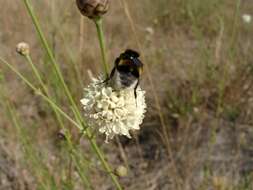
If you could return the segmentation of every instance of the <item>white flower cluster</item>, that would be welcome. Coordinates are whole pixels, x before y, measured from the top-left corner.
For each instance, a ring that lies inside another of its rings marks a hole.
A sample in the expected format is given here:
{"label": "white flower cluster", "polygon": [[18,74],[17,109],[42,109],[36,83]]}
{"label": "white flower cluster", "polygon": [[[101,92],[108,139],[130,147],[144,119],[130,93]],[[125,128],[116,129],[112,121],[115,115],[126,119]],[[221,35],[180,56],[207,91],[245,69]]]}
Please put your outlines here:
{"label": "white flower cluster", "polygon": [[80,100],[83,105],[84,110],[86,119],[88,120],[90,125],[98,128],[100,132],[106,134],[106,140],[111,139],[116,135],[124,135],[130,138],[129,130],[138,130],[141,123],[142,123],[146,110],[145,95],[145,91],[141,90],[139,86],[137,89],[137,97],[135,100],[133,89],[128,89],[120,90],[116,91],[112,88],[104,83],[102,78],[96,79],[92,77],[92,82],[88,87],[84,89],[85,93],[84,98]]}

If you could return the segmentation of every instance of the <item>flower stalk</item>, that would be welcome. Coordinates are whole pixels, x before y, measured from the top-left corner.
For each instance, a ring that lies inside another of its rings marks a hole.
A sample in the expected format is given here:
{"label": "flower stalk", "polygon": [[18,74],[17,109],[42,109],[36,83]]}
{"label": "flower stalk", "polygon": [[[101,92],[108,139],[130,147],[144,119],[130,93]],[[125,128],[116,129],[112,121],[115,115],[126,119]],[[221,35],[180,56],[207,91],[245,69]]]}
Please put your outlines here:
{"label": "flower stalk", "polygon": [[[68,88],[64,80],[58,65],[50,48],[44,35],[42,31],[38,20],[32,9],[31,4],[29,0],[23,0],[23,1],[30,16],[35,27],[37,33],[44,48],[50,60],[51,61],[57,76],[59,79],[63,87],[63,89],[66,95],[73,107],[77,110],[79,110],[78,109]],[[80,117],[81,119],[81,116]]]}
{"label": "flower stalk", "polygon": [[107,63],[106,50],[105,45],[105,41],[102,24],[102,19],[103,18],[99,17],[95,19],[93,19],[96,26],[98,39],[99,40],[100,50],[101,48],[102,62],[103,66],[106,77],[110,76],[109,75],[109,71]]}
{"label": "flower stalk", "polygon": [[[31,67],[33,71],[33,72],[40,84],[42,88],[43,92],[48,99],[49,100],[51,99],[50,96],[49,92],[47,87],[43,81],[41,76],[38,70],[35,66],[29,54],[25,54],[24,56],[27,61]],[[79,163],[81,161],[78,161],[76,156],[75,149],[71,141],[71,138],[68,132],[65,135],[71,155],[71,159],[74,160],[75,164],[76,167],[78,171],[81,171],[82,169]],[[59,109],[57,110],[54,103],[52,101],[48,101],[49,104],[53,110],[56,116],[56,118],[59,123],[61,128],[65,131],[66,131],[66,129],[59,113]],[[91,189],[91,185],[89,181],[85,175],[80,172],[78,172],[79,175],[82,181],[88,189]],[[64,113],[62,110],[60,111],[63,113]]]}
{"label": "flower stalk", "polygon": [[[67,114],[53,101],[43,93],[42,93],[40,89],[38,89],[29,81],[15,68],[10,64],[6,61],[4,59],[0,58],[0,61],[4,64],[10,69],[28,85],[36,94],[40,96],[47,102],[51,105],[64,117],[80,130],[82,130],[82,126],[71,118],[71,117]],[[105,159],[103,154],[99,147],[98,147],[94,138],[90,138],[92,137],[90,132],[87,129],[87,133],[88,139],[94,152],[96,153],[104,168],[111,178],[117,190],[122,190],[122,188],[118,181],[116,176],[115,175],[112,171],[109,165]]]}
{"label": "flower stalk", "polygon": [[[31,4],[29,0],[23,0],[23,1],[30,16],[36,29],[37,33],[44,48],[49,58],[52,63],[57,75],[63,87],[63,89],[65,93],[77,115],[78,119],[78,124],[76,125],[79,129],[81,124],[81,129],[85,128],[87,129],[85,131],[89,141],[93,150],[96,154],[101,162],[104,168],[108,173],[112,180],[115,186],[118,190],[122,190],[122,189],[116,177],[112,172],[109,165],[106,161],[102,152],[98,146],[97,147],[96,141],[92,138],[93,139],[89,138],[92,137],[91,133],[87,127],[86,127],[87,125],[84,121],[81,116],[81,114],[65,82],[58,65],[49,46],[45,37],[42,31],[38,20],[32,8]],[[45,100],[46,100],[50,102],[51,101],[48,97],[44,96]],[[42,94],[40,91],[37,93]]]}

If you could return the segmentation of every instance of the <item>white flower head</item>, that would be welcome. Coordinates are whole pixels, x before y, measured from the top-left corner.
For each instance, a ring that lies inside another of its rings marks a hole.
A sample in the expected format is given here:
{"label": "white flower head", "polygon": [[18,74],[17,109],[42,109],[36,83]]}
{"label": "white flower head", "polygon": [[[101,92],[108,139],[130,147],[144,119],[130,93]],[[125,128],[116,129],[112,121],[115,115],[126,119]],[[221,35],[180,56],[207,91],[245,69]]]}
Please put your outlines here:
{"label": "white flower head", "polygon": [[246,23],[250,23],[252,18],[251,15],[247,14],[243,14],[242,16],[242,20]]}
{"label": "white flower head", "polygon": [[111,139],[116,135],[124,135],[131,139],[129,131],[132,130],[138,130],[144,118],[144,113],[146,112],[145,93],[139,86],[136,91],[137,95],[136,100],[135,98],[133,89],[113,90],[113,88],[103,83],[104,79],[101,77],[97,79],[92,77],[92,81],[90,85],[84,89],[85,93],[84,97],[81,101],[84,109],[84,114],[89,123],[93,127],[97,127],[100,133],[106,134],[106,140]]}

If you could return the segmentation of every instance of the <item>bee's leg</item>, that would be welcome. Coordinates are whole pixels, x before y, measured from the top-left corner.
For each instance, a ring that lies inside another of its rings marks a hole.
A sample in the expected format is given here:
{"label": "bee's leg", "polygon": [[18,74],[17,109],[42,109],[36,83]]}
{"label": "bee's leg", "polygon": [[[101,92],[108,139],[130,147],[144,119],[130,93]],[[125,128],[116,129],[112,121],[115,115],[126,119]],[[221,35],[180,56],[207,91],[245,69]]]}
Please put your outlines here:
{"label": "bee's leg", "polygon": [[137,97],[137,92],[136,91],[139,84],[139,78],[134,88],[134,92],[135,100]]}
{"label": "bee's leg", "polygon": [[108,77],[102,82],[97,84],[103,84],[108,82],[113,76],[115,72],[115,69],[117,68],[114,67],[111,72],[109,77]]}
{"label": "bee's leg", "polygon": [[137,100],[136,102],[137,96],[137,92],[136,91],[139,84],[139,78],[134,88],[134,93],[136,104],[136,108],[137,106]]}
{"label": "bee's leg", "polygon": [[112,78],[108,77],[102,82],[97,84],[103,84],[108,82],[108,81]]}
{"label": "bee's leg", "polygon": [[117,67],[114,67],[111,72],[109,78],[110,80],[112,78],[115,72],[116,68]]}

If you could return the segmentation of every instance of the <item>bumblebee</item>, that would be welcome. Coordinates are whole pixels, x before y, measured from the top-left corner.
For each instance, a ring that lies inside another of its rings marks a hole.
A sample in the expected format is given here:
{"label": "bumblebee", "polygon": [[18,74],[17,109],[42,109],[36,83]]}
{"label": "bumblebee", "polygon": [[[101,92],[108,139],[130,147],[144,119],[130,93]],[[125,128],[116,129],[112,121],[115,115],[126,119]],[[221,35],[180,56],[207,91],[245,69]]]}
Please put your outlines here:
{"label": "bumblebee", "polygon": [[124,51],[126,52],[121,53],[119,57],[117,57],[114,63],[114,66],[110,74],[110,75],[106,81],[108,82],[110,86],[116,90],[127,89],[133,89],[135,98],[137,97],[137,95],[136,90],[139,84],[140,78],[143,68],[143,64],[139,59],[139,53],[133,50],[129,49],[128,49]]}

